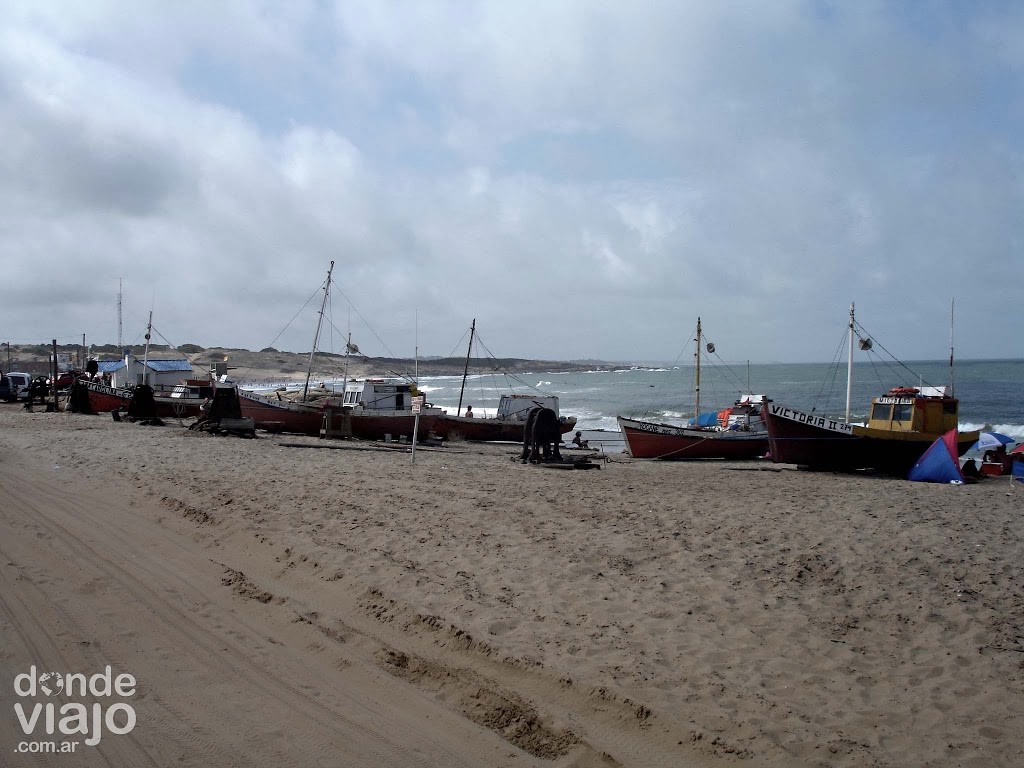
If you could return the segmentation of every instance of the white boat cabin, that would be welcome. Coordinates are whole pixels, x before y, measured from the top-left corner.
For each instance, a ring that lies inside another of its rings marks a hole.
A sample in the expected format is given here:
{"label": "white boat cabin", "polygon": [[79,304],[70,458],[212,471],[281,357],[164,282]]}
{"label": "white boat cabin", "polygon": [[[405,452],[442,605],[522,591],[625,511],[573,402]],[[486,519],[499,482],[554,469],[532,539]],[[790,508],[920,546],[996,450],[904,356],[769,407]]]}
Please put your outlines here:
{"label": "white boat cabin", "polygon": [[412,407],[412,398],[419,394],[414,384],[406,382],[397,382],[380,379],[371,379],[367,380],[347,382],[341,404],[346,407],[371,411],[410,411]]}
{"label": "white boat cabin", "polygon": [[214,382],[211,380],[206,380],[189,379],[180,382],[173,387],[169,396],[176,399],[199,399],[212,398],[214,394]]}

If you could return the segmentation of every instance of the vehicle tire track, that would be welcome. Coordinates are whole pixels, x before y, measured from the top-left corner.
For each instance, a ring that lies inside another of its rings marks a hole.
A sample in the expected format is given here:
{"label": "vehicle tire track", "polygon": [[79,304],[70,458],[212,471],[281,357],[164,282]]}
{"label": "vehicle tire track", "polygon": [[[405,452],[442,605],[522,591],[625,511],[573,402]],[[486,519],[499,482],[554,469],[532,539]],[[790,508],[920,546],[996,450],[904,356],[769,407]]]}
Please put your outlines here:
{"label": "vehicle tire track", "polygon": [[[54,624],[73,631],[76,636],[84,637],[85,633],[70,615],[48,597],[31,578],[24,574],[7,552],[0,546],[0,558],[5,563],[0,569],[0,582],[4,586],[0,596],[0,606],[12,629],[17,634],[39,670],[92,673],[100,669],[100,662],[93,653],[92,658],[81,652],[71,653],[63,650],[55,635],[38,617],[38,612],[49,609],[56,615]],[[134,732],[104,739],[94,747],[85,746],[84,739],[71,738],[63,739],[69,741],[79,740],[81,748],[100,758],[107,766],[147,764],[156,768],[157,764],[150,753],[134,736]],[[31,756],[35,763],[42,757],[48,765],[66,761],[66,757],[54,759],[52,755],[45,753],[36,753]],[[18,592],[31,592],[36,599],[27,602]],[[15,581],[9,578],[10,568],[19,568],[19,574]],[[45,638],[46,649],[35,641],[34,637]],[[89,696],[83,703],[91,704],[99,699]],[[40,734],[39,738],[57,738],[48,734]],[[4,541],[10,540],[10,536],[5,534]],[[25,740],[32,740],[25,734]]]}
{"label": "vehicle tire track", "polygon": [[[358,743],[358,753],[351,754],[352,760],[375,764],[429,765],[429,749],[407,747],[407,733],[400,729],[383,730],[366,719],[356,719],[263,666],[252,654],[251,647],[240,647],[238,638],[258,636],[242,619],[222,611],[215,617],[222,622],[209,630],[167,594],[183,599],[196,589],[172,564],[164,564],[159,556],[128,554],[151,542],[143,540],[156,534],[164,548],[173,545],[178,551],[171,555],[181,559],[200,560],[211,572],[215,568],[170,533],[147,521],[131,520],[129,515],[120,521],[106,509],[101,514],[85,505],[79,508],[73,498],[49,482],[33,484],[31,495],[0,477],[0,494],[21,499],[20,513],[40,526],[80,568],[110,580],[146,613],[146,618],[173,647],[190,649],[193,661],[203,666],[207,674],[249,689],[246,695],[270,702],[314,725],[323,738],[315,745],[304,744],[297,755],[276,754],[278,765],[308,765],[311,757],[315,760],[344,759],[348,742]],[[184,712],[166,700],[159,705],[184,723]],[[124,552],[123,559],[109,557],[104,550]],[[342,692],[330,691],[329,700],[337,701]],[[313,679],[307,689],[321,694]],[[138,527],[146,527],[143,537],[135,536]],[[102,541],[104,551],[99,550],[96,541]],[[359,739],[345,738],[358,733]],[[455,759],[455,764],[471,765]],[[150,584],[163,585],[159,590]]]}

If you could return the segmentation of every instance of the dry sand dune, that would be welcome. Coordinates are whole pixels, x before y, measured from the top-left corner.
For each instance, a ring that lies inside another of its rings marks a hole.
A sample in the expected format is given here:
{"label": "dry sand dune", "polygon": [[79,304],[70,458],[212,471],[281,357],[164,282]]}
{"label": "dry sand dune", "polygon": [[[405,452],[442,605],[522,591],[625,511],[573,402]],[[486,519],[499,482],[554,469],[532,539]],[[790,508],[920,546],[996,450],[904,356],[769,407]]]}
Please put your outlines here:
{"label": "dry sand dune", "polygon": [[881,478],[806,473],[759,463],[658,464],[613,457],[597,472],[561,472],[520,465],[512,447],[458,445],[415,455],[301,438],[221,439],[170,425],[153,428],[70,414],[29,414],[14,406],[0,410],[5,440],[21,449],[0,461],[4,701],[10,701],[11,679],[33,663],[56,670],[89,671],[107,664],[138,677],[138,725],[129,735],[110,735],[83,756],[32,757],[12,753],[21,733],[6,704],[0,751],[16,765],[122,765],[1007,766],[1024,765],[1023,486],[995,480],[959,487],[916,484]]}

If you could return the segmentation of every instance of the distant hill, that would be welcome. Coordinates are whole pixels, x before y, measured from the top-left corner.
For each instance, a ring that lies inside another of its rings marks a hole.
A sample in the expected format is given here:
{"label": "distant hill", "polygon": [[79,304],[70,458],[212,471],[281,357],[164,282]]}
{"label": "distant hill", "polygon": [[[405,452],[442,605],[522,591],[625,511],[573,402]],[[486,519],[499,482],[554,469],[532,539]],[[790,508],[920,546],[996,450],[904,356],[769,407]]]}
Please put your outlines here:
{"label": "distant hill", "polygon": [[[235,375],[242,379],[250,378],[299,377],[305,374],[309,361],[309,352],[299,353],[281,351],[271,348],[258,351],[220,347],[206,348],[193,344],[184,344],[174,348],[164,345],[150,345],[149,353],[150,358],[187,358],[198,373],[208,370],[213,363],[226,361]],[[558,371],[608,370],[619,368],[623,364],[591,360],[562,361],[519,358],[470,358],[468,370],[472,373],[491,372],[528,373]],[[416,360],[408,358],[369,358],[353,354],[347,361],[349,375],[354,377],[411,375],[417,366]],[[9,370],[46,371],[52,351],[50,345],[10,345],[11,364]],[[461,375],[466,365],[465,357],[425,357],[418,360],[418,371],[421,376]],[[347,360],[342,354],[317,352],[313,366],[314,376],[321,378],[344,375]],[[100,359],[120,359],[124,351],[115,344],[91,345],[89,354]],[[80,345],[58,345],[58,353],[70,354],[74,365],[82,365]],[[132,354],[140,356],[146,351],[143,345],[129,345]],[[0,366],[7,370],[7,361],[0,349]]]}

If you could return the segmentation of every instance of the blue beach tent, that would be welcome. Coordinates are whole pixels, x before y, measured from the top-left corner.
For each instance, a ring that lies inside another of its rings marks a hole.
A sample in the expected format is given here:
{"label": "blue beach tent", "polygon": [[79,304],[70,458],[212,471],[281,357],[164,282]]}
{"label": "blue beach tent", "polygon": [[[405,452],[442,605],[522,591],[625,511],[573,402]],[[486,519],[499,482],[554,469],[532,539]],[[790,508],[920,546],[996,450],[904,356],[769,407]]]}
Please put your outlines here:
{"label": "blue beach tent", "polygon": [[965,481],[959,463],[957,445],[957,430],[950,430],[933,442],[909,472],[908,479],[912,481],[944,483]]}

